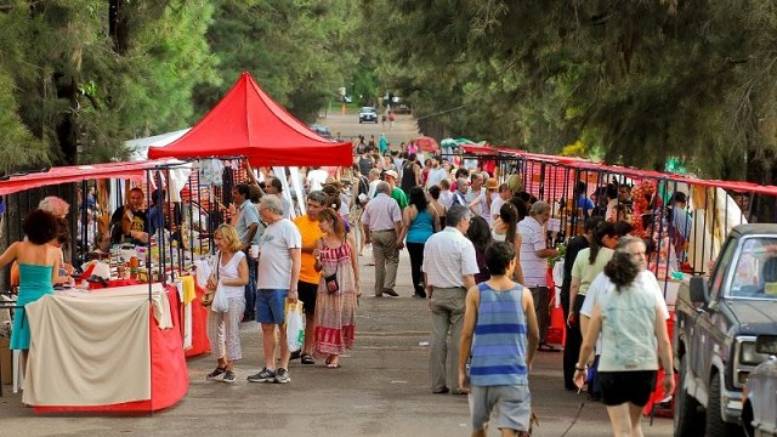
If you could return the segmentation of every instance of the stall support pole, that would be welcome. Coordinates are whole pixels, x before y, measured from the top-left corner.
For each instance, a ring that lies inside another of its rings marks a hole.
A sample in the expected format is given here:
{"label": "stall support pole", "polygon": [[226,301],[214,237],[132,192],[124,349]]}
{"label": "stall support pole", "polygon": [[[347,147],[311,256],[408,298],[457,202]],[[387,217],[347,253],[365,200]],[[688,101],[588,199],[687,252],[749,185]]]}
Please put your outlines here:
{"label": "stall support pole", "polygon": [[[146,264],[148,273],[147,277],[148,281],[148,303],[150,309],[153,304],[152,289],[153,291],[153,277],[151,269],[151,241],[152,239],[150,233],[147,240],[147,248],[148,250],[146,260]],[[151,176],[150,174],[151,170],[147,170],[146,173],[147,195],[147,204],[151,205]],[[149,324],[148,330],[149,352],[149,356],[153,358],[153,352],[152,329]],[[148,414],[153,416],[153,405],[150,401]],[[153,382],[150,387],[151,393],[151,400],[153,400]],[[152,366],[150,362],[148,366]],[[151,320],[150,323],[154,323]]]}
{"label": "stall support pole", "polygon": [[189,228],[190,232],[189,247],[190,257],[192,265],[193,265],[195,259],[194,252],[194,225],[193,218],[194,198],[194,194],[192,190],[192,179],[191,174],[188,180],[189,196]]}

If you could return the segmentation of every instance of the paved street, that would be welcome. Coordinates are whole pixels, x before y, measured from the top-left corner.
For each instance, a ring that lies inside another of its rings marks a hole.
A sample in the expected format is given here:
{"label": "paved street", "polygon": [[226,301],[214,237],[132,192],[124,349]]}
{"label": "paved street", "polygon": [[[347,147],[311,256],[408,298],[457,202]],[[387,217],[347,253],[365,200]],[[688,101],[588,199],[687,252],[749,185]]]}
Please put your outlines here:
{"label": "paved street", "polygon": [[[103,436],[140,434],[157,436],[209,435],[220,431],[223,435],[314,435],[351,436],[364,435],[395,436],[416,435],[450,437],[469,434],[467,397],[431,394],[428,384],[428,347],[420,345],[428,342],[431,326],[426,301],[411,298],[409,262],[404,251],[401,263],[397,289],[401,298],[370,298],[373,268],[362,266],[364,295],[358,316],[357,343],[351,355],[342,359],[342,369],[328,370],[319,365],[302,367],[298,361],[291,366],[292,383],[288,386],[246,383],[245,376],[256,371],[261,361],[259,328],[253,323],[243,324],[242,341],[245,359],[238,366],[238,383],[232,386],[216,382],[205,382],[205,376],[215,365],[210,357],[189,360],[191,384],[187,397],[174,408],[146,417],[36,417],[31,410],[20,406],[20,396],[10,395],[10,386],[5,387],[5,397],[0,398],[0,436],[89,435]],[[531,375],[534,408],[541,421],[536,436],[559,436],[569,426],[579,407],[579,397],[562,389],[559,353],[541,353]],[[604,407],[600,404],[586,404],[579,421],[569,436],[604,436],[610,431]],[[647,436],[667,436],[671,434],[671,421],[657,418],[654,426],[645,428]],[[364,257],[360,264],[366,264],[371,257]]]}

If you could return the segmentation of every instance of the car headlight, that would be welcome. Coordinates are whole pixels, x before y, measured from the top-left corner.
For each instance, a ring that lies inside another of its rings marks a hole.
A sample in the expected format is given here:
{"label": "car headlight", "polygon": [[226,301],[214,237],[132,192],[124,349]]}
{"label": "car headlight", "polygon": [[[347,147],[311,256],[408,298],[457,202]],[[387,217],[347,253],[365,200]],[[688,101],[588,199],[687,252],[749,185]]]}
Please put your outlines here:
{"label": "car headlight", "polygon": [[758,365],[768,357],[763,354],[757,352],[756,347],[756,342],[747,341],[746,342],[742,342],[740,352],[740,363],[748,365]]}

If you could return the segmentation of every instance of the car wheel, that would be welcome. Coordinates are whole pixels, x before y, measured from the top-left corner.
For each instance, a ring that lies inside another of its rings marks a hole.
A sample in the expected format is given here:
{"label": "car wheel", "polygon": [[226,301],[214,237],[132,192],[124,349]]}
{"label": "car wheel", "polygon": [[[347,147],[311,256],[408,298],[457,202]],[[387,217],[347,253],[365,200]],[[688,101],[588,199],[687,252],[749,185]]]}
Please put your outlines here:
{"label": "car wheel", "polygon": [[743,435],[741,427],[724,422],[721,416],[721,383],[718,375],[714,375],[709,385],[709,396],[706,410],[705,425],[706,437],[733,437]]}
{"label": "car wheel", "polygon": [[688,394],[684,387],[684,381],[687,376],[686,363],[686,356],[680,357],[679,368],[679,379],[676,391],[674,410],[674,437],[681,437],[703,435],[704,420],[701,414],[701,407],[697,400]]}

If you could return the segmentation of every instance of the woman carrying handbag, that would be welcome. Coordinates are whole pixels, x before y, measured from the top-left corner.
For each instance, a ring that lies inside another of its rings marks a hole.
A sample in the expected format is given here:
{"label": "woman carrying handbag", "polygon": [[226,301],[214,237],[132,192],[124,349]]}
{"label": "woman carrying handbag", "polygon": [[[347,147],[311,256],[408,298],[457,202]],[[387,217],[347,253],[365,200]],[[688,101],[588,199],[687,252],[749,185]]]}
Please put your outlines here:
{"label": "woman carrying handbag", "polygon": [[242,358],[242,354],[239,335],[239,329],[246,303],[244,289],[249,280],[248,266],[245,254],[241,250],[242,245],[234,226],[223,224],[216,229],[214,236],[214,240],[219,251],[217,255],[217,262],[208,282],[209,295],[213,295],[209,313],[208,332],[212,351],[217,354],[217,368],[207,375],[207,380],[233,383],[237,380],[233,368],[235,362]]}
{"label": "woman carrying handbag", "polygon": [[342,219],[334,210],[327,208],[319,214],[319,225],[325,235],[319,242],[319,247],[313,252],[316,259],[316,269],[323,272],[317,293],[314,353],[319,356],[326,357],[326,367],[332,369],[340,368],[339,358],[346,350],[352,348],[355,336],[355,314],[360,292],[358,284],[358,267],[356,254],[346,238],[345,225]]}

